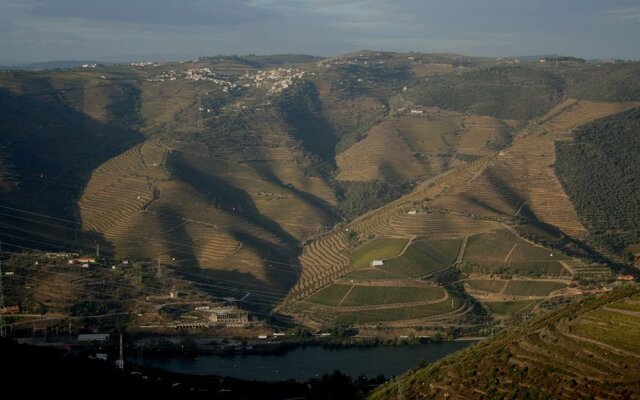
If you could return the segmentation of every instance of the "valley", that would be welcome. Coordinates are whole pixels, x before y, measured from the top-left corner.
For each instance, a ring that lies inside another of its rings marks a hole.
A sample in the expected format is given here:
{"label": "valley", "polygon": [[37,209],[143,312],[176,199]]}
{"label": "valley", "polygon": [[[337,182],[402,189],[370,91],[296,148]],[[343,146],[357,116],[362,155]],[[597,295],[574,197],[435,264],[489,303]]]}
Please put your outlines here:
{"label": "valley", "polygon": [[[515,64],[509,59],[469,58],[463,66],[455,55],[361,52],[325,59],[292,56],[207,57],[180,63],[147,63],[40,72],[0,71],[0,125],[4,133],[0,143],[0,239],[11,252],[69,252],[90,255],[98,248],[105,260],[98,269],[127,260],[150,276],[163,270],[172,278],[159,286],[157,295],[165,296],[178,281],[193,291],[186,303],[212,303],[231,296],[237,306],[272,324],[299,325],[315,331],[344,327],[379,333],[477,335],[581,300],[585,295],[622,285],[615,277],[638,273],[625,258],[625,249],[638,241],[636,205],[619,206],[609,219],[594,216],[594,200],[588,197],[588,177],[577,172],[584,161],[575,146],[603,145],[600,131],[635,132],[640,96],[634,81],[624,93],[614,89],[637,67],[636,63],[594,65],[572,59],[554,66],[533,62]],[[144,294],[144,285],[136,287],[136,306],[116,297],[111,308],[150,317],[129,319],[130,329],[170,326],[203,322],[202,317],[184,310],[164,315]],[[36,298],[25,301],[22,288],[4,301],[41,309],[42,314],[64,315],[83,298],[76,291],[58,303]],[[635,198],[635,191],[621,178],[611,182],[598,175],[600,187]],[[39,268],[21,270],[24,279],[48,280]],[[80,279],[67,266],[59,278]],[[602,78],[598,83],[590,78],[592,72]],[[600,69],[610,70],[610,78],[601,75]]]}

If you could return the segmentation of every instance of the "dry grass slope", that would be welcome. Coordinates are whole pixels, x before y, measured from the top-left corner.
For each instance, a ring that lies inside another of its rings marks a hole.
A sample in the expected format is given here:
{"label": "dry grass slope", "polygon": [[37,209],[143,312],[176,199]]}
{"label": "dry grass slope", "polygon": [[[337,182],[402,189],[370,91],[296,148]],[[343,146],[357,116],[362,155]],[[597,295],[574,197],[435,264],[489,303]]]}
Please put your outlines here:
{"label": "dry grass slope", "polygon": [[569,236],[582,237],[587,232],[578,219],[574,208],[561,186],[552,167],[555,161],[555,140],[566,140],[568,131],[582,124],[636,106],[632,104],[608,104],[571,100],[567,100],[541,119],[541,125],[529,127],[530,133],[517,139],[513,145],[501,152],[490,164],[478,179],[456,188],[434,203],[442,209],[457,210],[467,210],[475,214],[491,218],[515,215],[524,204],[538,220],[557,227]]}
{"label": "dry grass slope", "polygon": [[412,180],[435,175],[454,166],[459,162],[452,157],[457,153],[462,157],[480,157],[488,155],[494,151],[488,147],[494,142],[498,143],[504,135],[511,130],[513,123],[498,120],[490,117],[468,116],[456,113],[437,111],[429,111],[419,116],[396,116],[375,126],[366,133],[364,138],[336,157],[339,173],[336,179],[350,181],[385,180],[391,182],[402,180]]}
{"label": "dry grass slope", "polygon": [[412,156],[411,148],[405,143],[400,135],[395,132],[391,123],[385,122],[377,125],[367,132],[365,139],[357,143],[336,157],[336,161],[340,171],[337,177],[338,180],[355,181],[412,179],[428,173],[428,167]]}

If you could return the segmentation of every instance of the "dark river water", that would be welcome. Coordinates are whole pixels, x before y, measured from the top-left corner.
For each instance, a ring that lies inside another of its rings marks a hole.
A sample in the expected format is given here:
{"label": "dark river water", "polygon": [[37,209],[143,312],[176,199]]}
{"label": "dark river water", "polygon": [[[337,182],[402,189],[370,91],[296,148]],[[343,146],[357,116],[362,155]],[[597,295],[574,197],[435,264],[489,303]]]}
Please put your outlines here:
{"label": "dark river water", "polygon": [[418,365],[420,359],[424,358],[427,362],[432,362],[474,343],[473,341],[459,341],[455,342],[431,343],[412,346],[402,346],[354,347],[335,349],[320,347],[301,347],[279,355],[253,355],[226,357],[207,355],[196,359],[172,358],[130,358],[135,363],[175,372],[193,375],[213,375],[236,378],[245,380],[278,381],[292,379],[302,381],[338,370],[353,377],[363,375],[372,378],[382,374],[388,377],[400,374]]}

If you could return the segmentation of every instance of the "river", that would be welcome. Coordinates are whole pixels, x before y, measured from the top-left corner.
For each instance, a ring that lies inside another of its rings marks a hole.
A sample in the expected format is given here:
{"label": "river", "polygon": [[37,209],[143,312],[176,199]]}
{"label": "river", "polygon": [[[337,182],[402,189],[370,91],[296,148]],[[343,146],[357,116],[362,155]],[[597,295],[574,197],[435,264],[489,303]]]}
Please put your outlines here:
{"label": "river", "polygon": [[272,381],[292,380],[302,381],[338,370],[352,377],[363,375],[373,378],[381,374],[387,377],[400,374],[417,366],[422,357],[428,362],[432,362],[474,343],[474,341],[457,341],[453,342],[432,343],[417,345],[396,346],[352,347],[334,349],[317,346],[300,347],[282,354],[274,355],[252,355],[225,357],[210,355],[201,356],[195,359],[177,358],[134,357],[129,360],[139,364],[190,375],[214,375],[249,380]]}

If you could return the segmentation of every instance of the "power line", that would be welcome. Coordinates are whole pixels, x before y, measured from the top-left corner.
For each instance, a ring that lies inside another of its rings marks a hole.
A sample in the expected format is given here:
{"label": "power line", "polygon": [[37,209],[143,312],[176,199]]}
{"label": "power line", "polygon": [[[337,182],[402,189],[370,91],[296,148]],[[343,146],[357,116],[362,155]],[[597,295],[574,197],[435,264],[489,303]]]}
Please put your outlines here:
{"label": "power line", "polygon": [[[235,284],[240,286],[237,288],[244,287],[243,290],[255,290],[252,288],[265,289],[263,285],[256,285],[248,283],[244,283],[239,281],[228,280],[216,277],[209,276],[201,274],[198,274],[194,272],[176,271],[176,273],[193,276],[205,279]],[[27,251],[38,251],[40,250],[29,248],[24,246],[16,245],[11,246]],[[272,292],[280,294],[284,296],[288,292],[272,289],[271,288]],[[71,251],[74,249],[66,249]],[[193,282],[192,280],[187,282]],[[147,275],[151,276],[150,274]]]}
{"label": "power line", "polygon": [[[277,304],[282,297],[278,295],[266,288],[262,291],[250,290],[240,287],[232,287],[201,282],[192,281],[175,277],[170,277],[171,281],[224,290],[237,289],[235,290],[246,291],[264,297],[266,302],[273,305]],[[132,284],[109,281],[108,285],[139,291],[147,295],[157,295],[163,293],[162,291],[156,292],[141,288]],[[20,268],[37,272],[60,276],[67,278],[75,278],[76,276],[62,272],[50,271],[52,270],[25,266],[21,266]],[[70,283],[61,283],[42,280],[49,285],[56,286],[70,286]],[[92,293],[99,295],[109,295],[108,293],[92,291],[88,289],[79,289],[88,293]],[[154,278],[156,274],[143,272],[139,272],[142,277]],[[25,275],[18,274],[17,275],[27,279],[38,280],[36,278]],[[254,302],[245,300],[244,302],[249,303],[262,304],[265,302]],[[268,298],[274,299],[267,302]]]}
{"label": "power line", "polygon": [[[300,265],[284,263],[264,258],[259,260],[270,264],[265,268],[275,269],[278,273],[293,274],[297,274],[297,271],[274,264],[279,264],[301,268]],[[10,237],[24,241],[28,241],[34,243],[38,243],[43,245],[55,247],[72,252],[78,251],[77,249],[65,246],[66,245],[55,245],[45,242],[14,235],[7,235],[0,232],[0,236]],[[39,249],[31,248],[15,244],[11,244],[11,246],[17,248],[28,251],[42,251]],[[204,275],[190,272],[189,274],[213,279],[214,278]],[[181,244],[162,240],[163,243],[173,244],[176,246],[181,246]],[[196,249],[196,246],[183,244],[182,246],[189,248]],[[220,278],[215,278],[216,280],[227,281],[227,280]],[[136,246],[141,248],[144,246]],[[253,285],[253,286],[260,287],[260,286]],[[328,264],[327,267],[331,267]]]}
{"label": "power line", "polygon": [[[77,288],[78,291],[83,293],[92,294],[109,297],[115,299],[132,300],[128,298],[124,299],[122,294],[118,295],[119,294],[100,292],[88,289]],[[282,321],[290,322],[290,318],[280,316],[269,313],[265,313],[253,310],[250,310],[250,313]],[[278,304],[275,302],[271,302],[267,301],[263,302],[247,301],[246,300],[241,302],[244,303],[262,306],[272,306]],[[33,282],[44,282],[50,286],[52,283],[44,279],[40,279],[26,276],[26,275],[17,274],[16,276],[18,276]],[[69,284],[61,283],[53,284],[55,286],[68,288]],[[157,295],[163,292],[158,293],[145,291],[148,295]],[[47,294],[39,291],[34,292],[47,296]],[[144,294],[145,290],[140,289]],[[110,314],[105,314],[106,316]]]}
{"label": "power line", "polygon": [[[224,286],[211,283],[200,282],[172,277],[171,279],[177,282],[181,282],[198,286],[212,288],[218,290],[242,290],[251,293],[257,294],[261,301],[254,301],[244,300],[238,301],[241,303],[260,306],[267,306],[272,307],[280,304],[283,297],[280,293],[271,289],[264,288],[257,290],[242,288],[242,284],[235,282],[239,286],[235,287]],[[138,288],[136,286],[124,283],[110,282],[110,286],[115,286],[124,287],[128,289],[135,289],[140,291],[149,295],[157,295],[163,292],[158,293]],[[380,314],[373,310],[352,310],[356,313],[374,318],[378,318]],[[69,274],[31,267],[21,267],[30,270],[69,277]],[[86,293],[91,293],[108,297],[119,298],[119,295],[93,291],[89,289],[77,289]],[[270,313],[268,314],[251,311],[252,313],[267,316],[271,318],[278,318]],[[152,278],[156,275],[152,273],[139,272],[143,276],[147,276]],[[69,286],[68,284],[58,283],[57,285],[63,287]],[[38,278],[28,277],[31,281],[38,281]],[[196,274],[192,274],[209,279],[216,279]],[[331,309],[326,311],[333,312]],[[52,283],[45,281],[50,285]],[[121,293],[120,297],[125,295]],[[452,297],[452,304],[454,299]]]}
{"label": "power line", "polygon": [[[191,245],[163,239],[151,238],[142,235],[138,236],[134,234],[132,236],[149,241],[157,242],[193,250],[200,248],[195,245]],[[51,223],[46,223],[28,218],[0,213],[0,215],[4,215],[29,222],[41,223],[41,224],[62,229],[71,230],[75,232],[76,230],[63,225]],[[265,258],[260,261],[278,265],[295,267],[302,270],[302,266],[298,264],[286,263]],[[329,268],[333,267],[334,265],[326,264],[321,266]],[[283,272],[295,272],[288,269],[281,269]],[[14,210],[20,212],[25,211],[19,209],[11,208]],[[73,250],[71,248],[60,246],[61,248],[65,248],[69,250]],[[47,217],[45,214],[39,214],[37,215]],[[79,232],[77,233],[83,234],[83,232]],[[67,219],[62,221],[68,221]]]}
{"label": "power line", "polygon": [[[126,293],[112,293],[79,287],[75,287],[72,289],[85,295],[94,295],[98,298],[103,298],[105,297],[118,300],[135,300],[132,298],[126,297]],[[70,283],[60,282],[52,282],[44,278],[38,278],[18,273],[15,276],[22,278],[34,284],[45,284],[50,287],[57,288],[60,290],[68,290],[74,286]],[[153,291],[131,286],[125,283],[120,283],[110,282],[108,285],[127,289],[136,290],[147,296],[158,296],[165,293],[163,290]],[[271,306],[278,303],[266,300],[262,302],[254,301],[243,301],[243,303],[265,306]],[[49,297],[53,297],[51,295],[37,290],[35,292]],[[39,272],[46,272],[41,270],[36,270]],[[45,271],[50,273],[50,271]]]}
{"label": "power line", "polygon": [[[280,304],[281,297],[275,296],[263,295],[263,301],[254,301],[242,300],[237,302],[251,305],[272,307]],[[94,290],[83,288],[74,288],[79,292],[87,294],[92,294],[103,297],[108,297],[118,299],[133,300],[129,298],[124,298],[125,294],[99,292]],[[67,290],[71,283],[54,283],[44,278],[37,278],[17,273],[17,276],[21,277],[35,283],[43,282],[50,286],[59,287]],[[126,283],[110,282],[109,286],[123,287],[127,289],[134,289],[147,295],[152,296],[156,296],[162,294],[162,289],[158,292],[151,291]],[[362,316],[369,317],[376,319],[381,315],[373,309],[358,310],[348,311],[348,313],[356,313]],[[20,267],[25,269],[30,270],[68,277],[71,275],[68,274],[31,267]],[[290,321],[288,318],[280,317],[271,313],[266,313],[250,310],[251,313],[277,319]],[[177,282],[181,282],[198,285],[199,283],[178,278],[171,278]],[[208,286],[218,288],[229,289],[222,286],[203,283],[199,286]],[[144,276],[153,277],[154,273],[148,273],[140,272]],[[48,294],[37,291],[36,292],[44,295]],[[452,305],[455,299],[452,296]],[[325,310],[332,313],[334,310]],[[339,310],[334,312],[340,313]]]}
{"label": "power line", "polygon": [[[271,288],[267,286],[238,281],[239,280],[230,280],[193,272],[189,271],[182,271],[179,269],[174,269],[174,274],[193,277],[199,279],[203,279],[209,282],[201,282],[194,280],[183,279],[173,276],[169,279],[173,280],[205,287],[224,290],[236,290],[245,291],[264,296],[273,298],[278,301],[285,297],[288,292],[287,290],[280,290],[275,288]],[[22,266],[21,268],[29,269],[59,275],[70,276],[61,272],[56,272],[49,270],[44,270],[32,267]],[[138,271],[139,275],[151,278],[156,278],[157,274]],[[22,246],[14,246],[26,250],[36,250]],[[216,282],[229,285],[229,286],[212,283],[210,281]],[[277,305],[277,301],[272,302]]]}
{"label": "power line", "polygon": [[2,243],[0,240],[0,337],[6,337],[6,323],[4,317],[5,306],[4,303],[4,294],[2,276],[3,276],[2,265]]}

